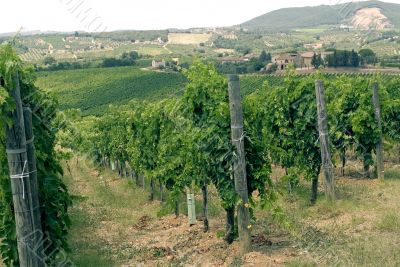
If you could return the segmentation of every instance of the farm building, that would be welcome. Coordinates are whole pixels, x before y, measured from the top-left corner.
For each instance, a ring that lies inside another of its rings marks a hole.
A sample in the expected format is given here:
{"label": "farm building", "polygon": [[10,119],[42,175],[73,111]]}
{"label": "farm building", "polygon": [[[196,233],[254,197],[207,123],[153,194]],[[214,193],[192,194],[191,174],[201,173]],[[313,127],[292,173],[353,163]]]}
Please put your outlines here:
{"label": "farm building", "polygon": [[155,68],[164,68],[166,67],[166,63],[165,60],[153,60],[152,63],[152,67]]}
{"label": "farm building", "polygon": [[309,68],[313,67],[312,64],[312,59],[314,55],[314,52],[305,52],[300,54],[301,60],[301,68]]}
{"label": "farm building", "polygon": [[286,69],[289,64],[293,64],[296,66],[294,67],[303,68],[313,68],[312,64],[312,60],[314,53],[317,55],[321,55],[322,60],[326,60],[327,56],[333,53],[334,52],[304,52],[300,53],[284,53],[277,55],[272,58],[272,63],[277,65],[278,69],[278,70],[282,70]]}
{"label": "farm building", "polygon": [[272,63],[274,63],[278,66],[278,70],[282,70],[286,69],[289,65],[289,64],[293,64],[296,66],[301,66],[302,61],[301,56],[297,53],[282,53],[278,55],[277,55],[272,58]]}

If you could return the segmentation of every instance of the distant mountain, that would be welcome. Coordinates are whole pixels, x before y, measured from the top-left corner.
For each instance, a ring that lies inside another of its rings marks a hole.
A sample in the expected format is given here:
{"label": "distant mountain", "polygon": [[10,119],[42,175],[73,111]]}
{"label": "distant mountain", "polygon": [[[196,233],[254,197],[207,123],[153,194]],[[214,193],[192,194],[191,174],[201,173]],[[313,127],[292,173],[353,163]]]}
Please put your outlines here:
{"label": "distant mountain", "polygon": [[0,33],[0,37],[9,37],[17,35],[25,36],[29,36],[45,34],[54,34],[63,33],[65,32],[51,31],[44,31],[36,30],[33,30],[29,31],[24,31],[14,32]]}
{"label": "distant mountain", "polygon": [[355,28],[368,29],[381,29],[395,27],[400,29],[400,4],[389,3],[378,1],[364,1],[360,2],[353,2],[331,6],[327,5],[312,7],[285,8],[270,12],[243,23],[241,26],[246,29],[253,30],[286,30],[300,28],[306,28],[324,25],[347,25]]}

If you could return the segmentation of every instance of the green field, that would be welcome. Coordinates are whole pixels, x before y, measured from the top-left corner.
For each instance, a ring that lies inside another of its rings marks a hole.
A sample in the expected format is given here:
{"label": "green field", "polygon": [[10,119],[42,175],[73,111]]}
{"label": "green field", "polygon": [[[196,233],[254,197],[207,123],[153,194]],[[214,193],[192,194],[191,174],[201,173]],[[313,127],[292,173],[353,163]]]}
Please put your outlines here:
{"label": "green field", "polygon": [[122,104],[127,102],[132,99],[144,99],[148,100],[164,98],[172,95],[177,92],[185,86],[186,79],[181,74],[175,73],[168,73],[149,71],[131,67],[118,67],[114,68],[102,68],[46,72],[42,72],[38,73],[38,79],[36,85],[52,94],[59,100],[61,109],[78,108],[82,110],[85,115],[102,114],[109,104]]}
{"label": "green field", "polygon": [[168,51],[162,47],[157,45],[158,46],[152,45],[154,46],[148,45],[144,46],[140,46],[138,49],[139,54],[143,55],[158,56],[165,54],[168,54]]}
{"label": "green field", "polygon": [[[38,87],[52,93],[59,101],[61,110],[72,108],[78,108],[82,110],[84,115],[99,115],[103,113],[108,105],[112,104],[116,105],[125,103],[132,99],[154,100],[163,98],[174,95],[185,87],[186,80],[184,76],[178,73],[170,73],[158,72],[130,67],[117,67],[113,68],[100,68],[45,72],[39,72],[36,84]],[[242,94],[246,95],[262,87],[264,81],[268,81],[270,85],[276,85],[282,82],[283,78],[278,76],[264,75],[246,75],[241,77]]]}
{"label": "green field", "polygon": [[[117,105],[127,103],[130,99],[152,100],[156,100],[175,95],[183,90],[186,84],[186,79],[181,73],[170,73],[139,69],[138,67],[115,67],[113,68],[100,68],[45,72],[39,72],[36,84],[40,88],[52,93],[59,100],[61,109],[76,108],[81,109],[84,115],[100,115],[104,113],[107,106],[111,104]],[[284,81],[284,76],[252,74],[250,75],[242,75],[240,79],[241,89],[242,95],[247,95],[262,87],[266,80],[270,86],[282,85]],[[334,74],[330,75],[326,74],[328,78],[337,76]],[[351,74],[351,76],[356,76],[359,74]],[[384,76],[389,79],[392,76]],[[149,63],[147,60],[144,65]]]}

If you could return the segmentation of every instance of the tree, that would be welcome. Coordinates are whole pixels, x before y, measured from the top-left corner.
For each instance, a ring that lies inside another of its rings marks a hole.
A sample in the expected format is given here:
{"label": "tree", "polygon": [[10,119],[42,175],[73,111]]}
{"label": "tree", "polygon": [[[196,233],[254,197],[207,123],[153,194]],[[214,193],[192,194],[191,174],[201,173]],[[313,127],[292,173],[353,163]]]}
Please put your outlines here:
{"label": "tree", "polygon": [[358,53],[353,50],[352,51],[342,50],[334,50],[334,53],[328,56],[327,59],[327,63],[329,67],[347,67],[351,66],[354,67],[358,67],[359,65],[359,58]]}
{"label": "tree", "polygon": [[317,58],[319,63],[319,66],[321,66],[325,65],[325,63],[323,59],[322,58],[321,54],[319,54]]}
{"label": "tree", "polygon": [[44,58],[43,63],[44,65],[49,66],[56,63],[56,61],[54,57],[48,56]]}
{"label": "tree", "polygon": [[377,59],[376,55],[373,50],[369,49],[365,48],[367,49],[361,49],[359,52],[361,65],[375,64],[377,63]]}
{"label": "tree", "polygon": [[137,51],[132,51],[130,52],[124,52],[121,57],[123,59],[128,59],[135,60],[139,58],[139,55]]}
{"label": "tree", "polygon": [[331,66],[335,67],[335,68],[339,66],[338,58],[338,54],[336,50],[335,50],[333,54],[333,56],[332,54],[329,58],[331,59],[330,64],[331,62]]}
{"label": "tree", "polygon": [[238,46],[235,48],[237,52],[242,54],[245,55],[250,54],[252,50],[251,49],[250,47],[244,46]]}
{"label": "tree", "polygon": [[250,67],[252,68],[248,68],[248,72],[252,72],[256,71],[257,72],[261,70],[264,66],[263,62],[262,62],[259,60],[252,60],[253,64]]}
{"label": "tree", "polygon": [[269,53],[267,54],[265,50],[263,50],[260,55],[259,57],[259,61],[263,62],[261,63],[266,63],[270,61],[271,61],[271,54]]}
{"label": "tree", "polygon": [[350,61],[350,65],[353,67],[359,67],[360,61],[360,59],[358,53],[354,51],[354,48],[351,52]]}
{"label": "tree", "polygon": [[349,53],[349,52],[345,50],[346,51],[340,51],[342,52],[338,53],[339,59],[339,66],[345,66],[345,67],[353,65],[351,64],[352,56],[354,55],[350,54]]}
{"label": "tree", "polygon": [[317,56],[315,52],[312,58],[311,64],[316,68],[319,68],[322,64],[323,66],[323,60],[320,54],[318,55]]}
{"label": "tree", "polygon": [[136,64],[136,59],[138,59],[140,57],[137,51],[133,51],[129,52],[124,52],[121,56],[121,58],[104,58],[101,64],[102,67],[107,67],[126,66],[131,66]]}

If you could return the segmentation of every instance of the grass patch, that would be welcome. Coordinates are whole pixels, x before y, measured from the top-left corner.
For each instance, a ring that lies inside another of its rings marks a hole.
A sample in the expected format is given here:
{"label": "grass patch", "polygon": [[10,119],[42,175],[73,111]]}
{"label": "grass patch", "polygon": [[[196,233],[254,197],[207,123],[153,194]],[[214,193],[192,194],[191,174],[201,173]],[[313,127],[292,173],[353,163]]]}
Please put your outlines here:
{"label": "grass patch", "polygon": [[354,226],[352,227],[357,226],[364,223],[367,220],[363,217],[353,215],[351,219],[351,225]]}
{"label": "grass patch", "polygon": [[76,266],[117,266],[128,259],[137,256],[138,251],[132,247],[131,243],[126,243],[127,229],[137,223],[140,217],[147,215],[154,218],[159,208],[158,206],[147,201],[148,197],[146,192],[133,186],[131,181],[127,179],[117,178],[115,173],[108,171],[97,173],[90,164],[88,166],[85,161],[81,161],[77,167],[75,163],[71,163],[72,169],[72,176],[66,176],[65,180],[73,196],[73,206],[70,211],[70,215],[73,227],[70,231],[69,241],[71,250],[69,257]]}
{"label": "grass patch", "polygon": [[229,266],[230,267],[239,267],[243,266],[244,262],[242,258],[243,257],[237,256],[235,256]]}
{"label": "grass patch", "polygon": [[387,212],[389,213],[385,213],[378,225],[378,229],[379,229],[382,231],[395,232],[399,232],[400,230],[400,216],[398,213],[392,212]]}
{"label": "grass patch", "polygon": [[99,251],[95,250],[86,250],[85,252],[79,255],[79,257],[73,259],[74,264],[77,266],[87,266],[106,267],[113,266],[114,262],[110,260],[103,256],[99,255]]}
{"label": "grass patch", "polygon": [[392,236],[380,235],[368,235],[357,239],[353,241],[353,242],[342,247],[341,251],[341,263],[339,266],[386,266],[399,266],[400,260],[400,255],[398,252],[398,248],[395,244],[399,242],[399,238],[397,236],[397,242]]}
{"label": "grass patch", "polygon": [[158,56],[163,54],[167,54],[167,51],[163,48],[159,46],[141,46],[143,47],[139,47],[139,54],[146,55],[154,56]]}
{"label": "grass patch", "polygon": [[306,259],[294,259],[290,261],[284,266],[291,267],[315,267],[318,265],[310,260]]}
{"label": "grass patch", "polygon": [[399,179],[400,181],[400,170],[396,169],[390,169],[385,171],[385,179],[394,179],[392,180]]}

